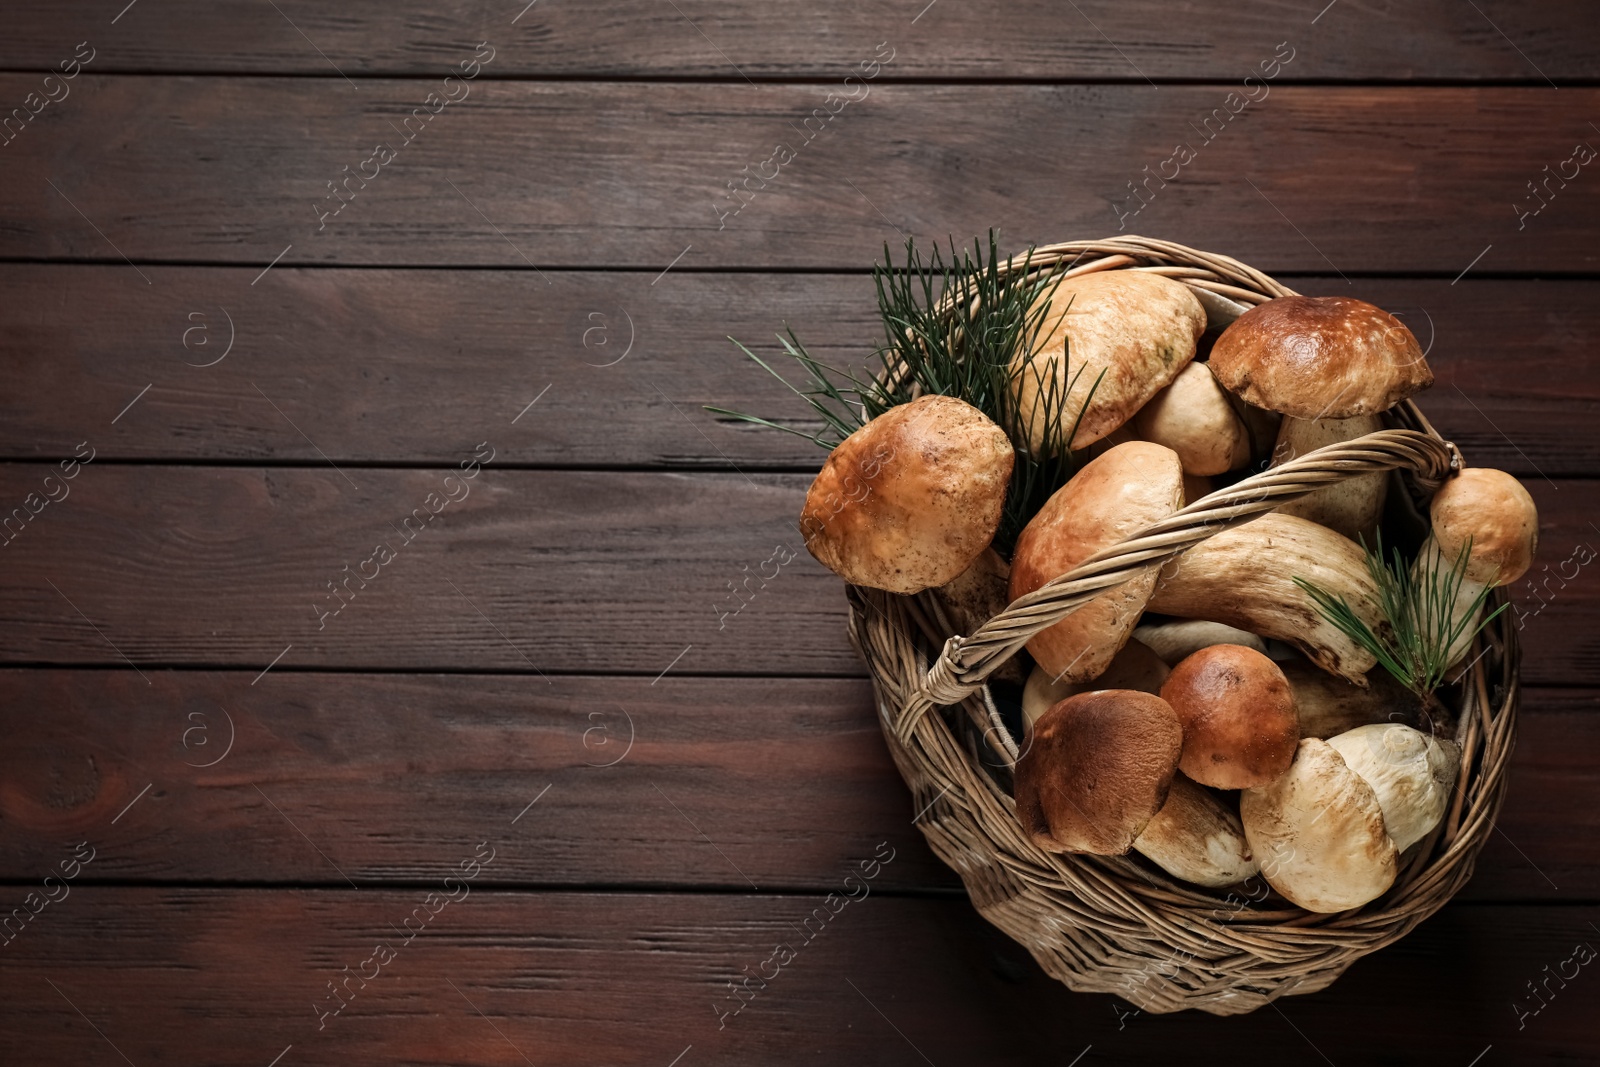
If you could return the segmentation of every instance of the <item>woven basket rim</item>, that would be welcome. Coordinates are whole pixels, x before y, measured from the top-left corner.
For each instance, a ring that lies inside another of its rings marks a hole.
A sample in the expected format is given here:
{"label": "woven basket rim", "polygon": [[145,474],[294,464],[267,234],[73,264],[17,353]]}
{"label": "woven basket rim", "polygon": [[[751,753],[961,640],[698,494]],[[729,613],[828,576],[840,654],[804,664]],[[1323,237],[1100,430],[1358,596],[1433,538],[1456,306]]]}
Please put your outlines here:
{"label": "woven basket rim", "polygon": [[[1108,589],[1212,536],[1345,477],[1394,468],[1409,474],[1415,496],[1425,498],[1462,466],[1461,455],[1408,399],[1390,413],[1392,428],[1319,450],[1210,494],[1014,603],[968,636],[956,634],[932,595],[904,596],[848,585],[851,637],[872,676],[883,733],[900,773],[912,790],[917,824],[933,849],[963,880],[979,912],[1027,948],[1048,973],[1076,990],[1116,993],[1148,1012],[1200,1009],[1217,1015],[1249,1012],[1280,996],[1321,990],[1358,958],[1398,939],[1451,898],[1466,883],[1503,800],[1517,707],[1519,648],[1504,614],[1485,629],[1456,711],[1462,762],[1448,815],[1427,839],[1405,852],[1393,887],[1376,901],[1349,912],[1319,915],[1255,893],[1212,891],[1178,881],[1140,858],[1045,853],[1032,843],[1016,820],[1010,795],[991,772],[1015,759],[1016,748],[984,681],[1035,634]],[[1005,263],[1002,270],[1044,270],[1065,263],[1067,278],[1099,270],[1134,269],[1160,273],[1197,290],[1246,306],[1295,293],[1268,275],[1229,257],[1137,235],[1045,245]]]}

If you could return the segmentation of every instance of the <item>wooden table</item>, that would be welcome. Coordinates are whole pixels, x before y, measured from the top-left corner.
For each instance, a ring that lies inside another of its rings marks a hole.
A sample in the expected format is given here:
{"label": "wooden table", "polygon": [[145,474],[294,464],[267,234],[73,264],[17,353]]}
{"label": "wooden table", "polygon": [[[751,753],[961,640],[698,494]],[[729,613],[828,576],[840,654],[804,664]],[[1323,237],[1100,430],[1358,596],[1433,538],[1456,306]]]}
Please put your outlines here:
{"label": "wooden table", "polygon": [[[1299,4],[860,2],[615,2],[59,0],[6,11],[0,34],[0,512],[4,518],[0,866],[9,919],[0,951],[0,1059],[9,1064],[476,1064],[939,1063],[1513,1064],[1594,1062],[1600,973],[1565,962],[1600,940],[1600,577],[1595,495],[1600,466],[1599,178],[1575,144],[1600,145],[1600,21],[1579,0]],[[1524,477],[1542,510],[1541,564],[1513,592],[1526,617],[1526,694],[1509,804],[1461,899],[1327,990],[1237,1019],[1144,1016],[1109,996],[1069,994],[978,917],[910,824],[914,811],[879,738],[837,580],[802,554],[735,617],[730,588],[785,543],[819,452],[805,441],[708,415],[705,404],[798,417],[801,409],[724,339],[730,334],[769,352],[785,322],[827,360],[860,360],[879,337],[866,266],[904,238],[963,240],[996,225],[1008,246],[1136,231],[1237,255],[1311,293],[1354,293],[1406,315],[1439,375],[1424,407],[1473,461]],[[878,858],[879,877],[753,995],[734,993],[862,861]]]}

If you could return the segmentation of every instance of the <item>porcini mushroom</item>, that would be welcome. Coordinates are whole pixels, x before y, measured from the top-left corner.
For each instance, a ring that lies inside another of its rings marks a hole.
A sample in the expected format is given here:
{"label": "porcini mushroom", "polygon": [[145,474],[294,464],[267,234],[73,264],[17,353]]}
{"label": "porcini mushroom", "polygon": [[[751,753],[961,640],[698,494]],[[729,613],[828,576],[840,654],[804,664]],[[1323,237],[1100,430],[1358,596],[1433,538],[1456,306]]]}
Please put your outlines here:
{"label": "porcini mushroom", "polygon": [[867,423],[835,447],[808,491],[799,526],[809,550],[821,563],[852,584],[907,594],[948,583],[964,572],[989,545],[997,529],[1016,454],[1005,432],[973,406],[953,397],[930,395],[890,409]]}
{"label": "porcini mushroom", "polygon": [[1364,675],[1377,663],[1374,657],[1321,615],[1311,597],[1292,580],[1299,576],[1345,599],[1354,611],[1375,630],[1382,626],[1376,587],[1360,547],[1337,533],[1304,519],[1270,512],[1237,527],[1217,533],[1164,566],[1147,606],[1151,612],[1217,621],[1293,645],[1321,667],[1364,686]]}
{"label": "porcini mushroom", "polygon": [[1329,914],[1359,907],[1387,892],[1396,877],[1398,849],[1385,828],[1382,810],[1373,788],[1324,740],[1302,738],[1289,771],[1268,784],[1241,792],[1240,811],[1246,839],[1268,883],[1291,902],[1310,911]]}
{"label": "porcini mushroom", "polygon": [[1442,818],[1450,802],[1460,760],[1460,748],[1451,741],[1442,741],[1403,724],[1385,723],[1362,726],[1328,739],[1328,745],[1338,752],[1348,766],[1371,786],[1382,811],[1385,829],[1400,852],[1426,836]]}
{"label": "porcini mushroom", "polygon": [[1116,655],[1102,674],[1090,681],[1073,683],[1057,681],[1048,671],[1036,665],[1030,673],[1024,688],[1022,703],[1024,719],[1030,728],[1036,720],[1057,703],[1073,695],[1093,689],[1130,689],[1157,695],[1170,672],[1169,667],[1151,650],[1136,640],[1129,640]]}
{"label": "porcini mushroom", "polygon": [[[1382,516],[1389,478],[1388,471],[1379,471],[1348,477],[1279,507],[1278,513],[1301,517],[1328,527],[1353,540],[1361,537],[1371,544]],[[1284,418],[1272,456],[1272,466],[1278,466],[1323,447],[1356,439],[1384,428],[1381,416],[1369,415],[1349,418],[1308,420]]]}
{"label": "porcini mushroom", "polygon": [[[1158,275],[1137,270],[1106,270],[1063,279],[1050,297],[1034,350],[1017,352],[1011,367],[1015,403],[1034,453],[1045,454],[1056,444],[1052,415],[1076,425],[1069,447],[1079,450],[1121,426],[1191,361],[1206,324],[1206,312],[1188,286]],[[1059,400],[1059,409],[1051,412],[1045,398],[1052,395]]]}
{"label": "porcini mushroom", "polygon": [[1183,368],[1174,380],[1159,392],[1132,417],[1133,430],[1140,439],[1164,445],[1174,450],[1180,458],[1185,474],[1199,476],[1217,475],[1246,466],[1250,460],[1250,443],[1247,428],[1232,407],[1227,396],[1204,363],[1192,362]]}
{"label": "porcini mushroom", "polygon": [[1449,650],[1447,661],[1452,667],[1463,659],[1471,645],[1474,629],[1467,617],[1485,590],[1513,583],[1529,569],[1538,548],[1538,511],[1526,489],[1513,476],[1491,468],[1466,468],[1439,488],[1430,506],[1431,534],[1420,551],[1413,574],[1448,574],[1466,556],[1462,577],[1451,611],[1450,628],[1461,630]]}
{"label": "porcini mushroom", "polygon": [[1262,653],[1242,646],[1221,644],[1198,650],[1175,666],[1160,693],[1178,716],[1184,736],[1180,770],[1197,783],[1223,789],[1242,789],[1264,785],[1285,772],[1293,761],[1300,734],[1293,693],[1281,670]]}
{"label": "porcini mushroom", "polygon": [[1244,646],[1266,654],[1266,644],[1259,636],[1226,624],[1196,619],[1179,619],[1164,622],[1141,625],[1134,630],[1133,639],[1147,646],[1169,666],[1174,666],[1193,653],[1212,645],[1227,644]]}
{"label": "porcini mushroom", "polygon": [[1135,841],[1132,848],[1175,877],[1195,884],[1212,888],[1237,884],[1259,872],[1259,866],[1250,851],[1238,812],[1220,798],[1178,772],[1173,778],[1166,802]]}
{"label": "porcini mushroom", "polygon": [[1014,792],[1017,815],[1025,831],[1040,848],[1054,852],[1084,852],[1102,855],[1125,854],[1165,803],[1176,770],[1182,741],[1181,727],[1173,710],[1157,696],[1126,690],[1099,690],[1070,697],[1045,713],[1035,724],[1028,746],[1014,768]]}
{"label": "porcini mushroom", "polygon": [[[1048,499],[1016,541],[1011,565],[1010,592],[1013,601],[1066,573],[1097,551],[1119,542],[1179,509],[1182,498],[1182,465],[1170,448],[1135,440],[1115,447],[1086,465]],[[1122,585],[1109,589],[1029,640],[1026,648],[1053,679],[1077,683],[1099,676],[1127,640],[1147,602],[1158,572],[1152,567]]]}
{"label": "porcini mushroom", "polygon": [[1246,312],[1224,331],[1212,349],[1208,365],[1220,383],[1247,403],[1302,420],[1341,419],[1381,413],[1408,396],[1432,384],[1433,375],[1413,334],[1398,318],[1368,303],[1348,297],[1308,297],[1295,295],[1272,299]]}

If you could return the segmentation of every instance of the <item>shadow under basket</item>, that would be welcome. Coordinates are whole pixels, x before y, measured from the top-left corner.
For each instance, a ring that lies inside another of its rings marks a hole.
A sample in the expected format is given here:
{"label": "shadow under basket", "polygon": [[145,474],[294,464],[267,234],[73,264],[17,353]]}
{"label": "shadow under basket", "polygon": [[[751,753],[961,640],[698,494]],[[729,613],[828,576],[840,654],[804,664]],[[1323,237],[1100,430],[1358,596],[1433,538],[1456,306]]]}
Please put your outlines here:
{"label": "shadow under basket", "polygon": [[[1048,853],[1034,845],[1016,819],[1010,785],[1017,744],[985,679],[1036,634],[1097,595],[1213,536],[1335,481],[1373,471],[1396,470],[1421,515],[1433,493],[1462,463],[1457,452],[1408,400],[1388,414],[1389,429],[1319,450],[1214,492],[1018,601],[967,636],[957,636],[939,601],[929,593],[907,596],[849,586],[851,639],[871,672],[882,731],[897,767],[912,791],[917,823],[935,853],[961,877],[978,912],[1030,951],[1044,971],[1076,991],[1114,994],[1151,1013],[1196,1009],[1218,1015],[1246,1014],[1279,997],[1322,990],[1356,960],[1401,938],[1442,906],[1466,883],[1503,801],[1517,705],[1519,651],[1506,613],[1478,636],[1472,666],[1456,685],[1440,692],[1454,719],[1437,725],[1461,745],[1462,759],[1454,795],[1438,828],[1404,853],[1391,890],[1362,908],[1336,914],[1309,913],[1272,892],[1259,876],[1233,889],[1209,890],[1176,880],[1135,853],[1118,857]],[[1116,268],[1156,272],[1188,285],[1204,303],[1215,328],[1249,307],[1294,292],[1237,260],[1141,237],[1049,245],[1033,252],[1027,270],[1070,264],[1066,276]]]}

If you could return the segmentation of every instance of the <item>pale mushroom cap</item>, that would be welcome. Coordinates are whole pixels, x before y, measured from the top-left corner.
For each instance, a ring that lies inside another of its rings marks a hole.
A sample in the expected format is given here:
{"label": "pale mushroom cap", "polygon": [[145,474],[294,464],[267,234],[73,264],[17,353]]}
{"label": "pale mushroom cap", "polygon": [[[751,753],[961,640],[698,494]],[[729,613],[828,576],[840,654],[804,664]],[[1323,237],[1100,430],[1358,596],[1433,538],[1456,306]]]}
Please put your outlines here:
{"label": "pale mushroom cap", "polygon": [[900,593],[911,593],[946,584],[964,572],[991,542],[999,523],[1016,454],[1004,432],[976,408],[958,399],[933,394],[888,410],[849,436],[834,449],[808,491],[799,526],[811,554],[849,583]]}
{"label": "pale mushroom cap", "polygon": [[1030,728],[1037,719],[1056,704],[1071,696],[1094,689],[1128,689],[1157,695],[1171,670],[1154,652],[1136,640],[1129,640],[1111,661],[1103,673],[1091,681],[1075,683],[1058,681],[1047,671],[1035,664],[1026,682],[1022,698],[1022,708],[1025,721]]}
{"label": "pale mushroom cap", "polygon": [[1360,907],[1388,891],[1396,876],[1398,850],[1385,829],[1382,810],[1372,787],[1346,765],[1343,759],[1326,741],[1302,739],[1290,770],[1266,786],[1243,791],[1239,807],[1247,841],[1269,885],[1295,904],[1312,912],[1333,913]]}
{"label": "pale mushroom cap", "polygon": [[1372,787],[1383,813],[1385,828],[1400,852],[1426,836],[1439,822],[1449,805],[1459,765],[1460,749],[1451,741],[1441,741],[1408,726],[1389,722],[1359,727],[1328,739],[1328,744],[1338,752],[1348,766]]}
{"label": "pale mushroom cap", "polygon": [[1198,619],[1180,619],[1166,622],[1141,625],[1134,630],[1133,639],[1149,646],[1168,666],[1174,666],[1193,653],[1209,646],[1221,644],[1241,645],[1265,654],[1267,650],[1266,643],[1260,636],[1227,624]]}
{"label": "pale mushroom cap", "polygon": [[1174,777],[1165,803],[1135,842],[1134,848],[1173,876],[1192,883],[1213,888],[1236,884],[1259,872],[1259,866],[1249,848],[1238,812],[1230,799],[1221,798],[1179,773]]}
{"label": "pale mushroom cap", "polygon": [[1476,584],[1502,586],[1516,581],[1530,568],[1538,547],[1538,514],[1533,499],[1519,481],[1505,472],[1489,468],[1467,468],[1445,483],[1434,496],[1430,509],[1433,535],[1446,567],[1456,563],[1469,538],[1471,543],[1465,577]]}
{"label": "pale mushroom cap", "polygon": [[1245,425],[1234,411],[1226,395],[1205,363],[1191,362],[1173,380],[1133,416],[1133,428],[1139,438],[1167,446],[1179,455],[1185,474],[1197,476],[1218,475],[1249,464],[1250,442]]}
{"label": "pale mushroom cap", "polygon": [[1345,297],[1286,296],[1270,300],[1246,312],[1217,339],[1208,363],[1220,384],[1247,402],[1300,419],[1345,418],[1379,413],[1433,383],[1433,375],[1413,334],[1398,318],[1366,302]]}
{"label": "pale mushroom cap", "polygon": [[1175,713],[1161,698],[1130,690],[1100,690],[1077,695],[1056,705],[1036,722],[1025,751],[1015,766],[1014,793],[1018,818],[1035,843],[1047,851],[1115,855],[1125,853],[1166,801],[1181,749],[1182,733]]}
{"label": "pale mushroom cap", "polygon": [[1284,773],[1293,761],[1300,735],[1293,694],[1283,672],[1266,655],[1244,646],[1220,644],[1201,649],[1178,663],[1161,689],[1162,698],[1172,706],[1183,726],[1184,742],[1180,770],[1198,783],[1224,789],[1241,789],[1264,785]]}
{"label": "pale mushroom cap", "polygon": [[[1013,601],[1073,569],[1092,554],[1117,543],[1177,511],[1182,502],[1182,471],[1177,455],[1163,446],[1135,441],[1119,445],[1087,464],[1047,501],[1019,536],[1011,559],[1010,594]],[[1053,677],[1070,683],[1099,677],[1128,638],[1150,596],[1158,572],[1154,569],[1104,593],[1033,637],[1026,646],[1035,659]]]}
{"label": "pale mushroom cap", "polygon": [[1053,382],[1058,395],[1064,395],[1063,415],[1069,428],[1083,409],[1069,446],[1076,450],[1097,441],[1129,420],[1154,394],[1169,383],[1192,359],[1206,324],[1206,312],[1188,286],[1155,274],[1133,270],[1107,270],[1062,280],[1051,297],[1034,353],[1019,352],[1011,364],[1019,409],[1029,429],[1030,445],[1041,453],[1048,442],[1039,387]]}

